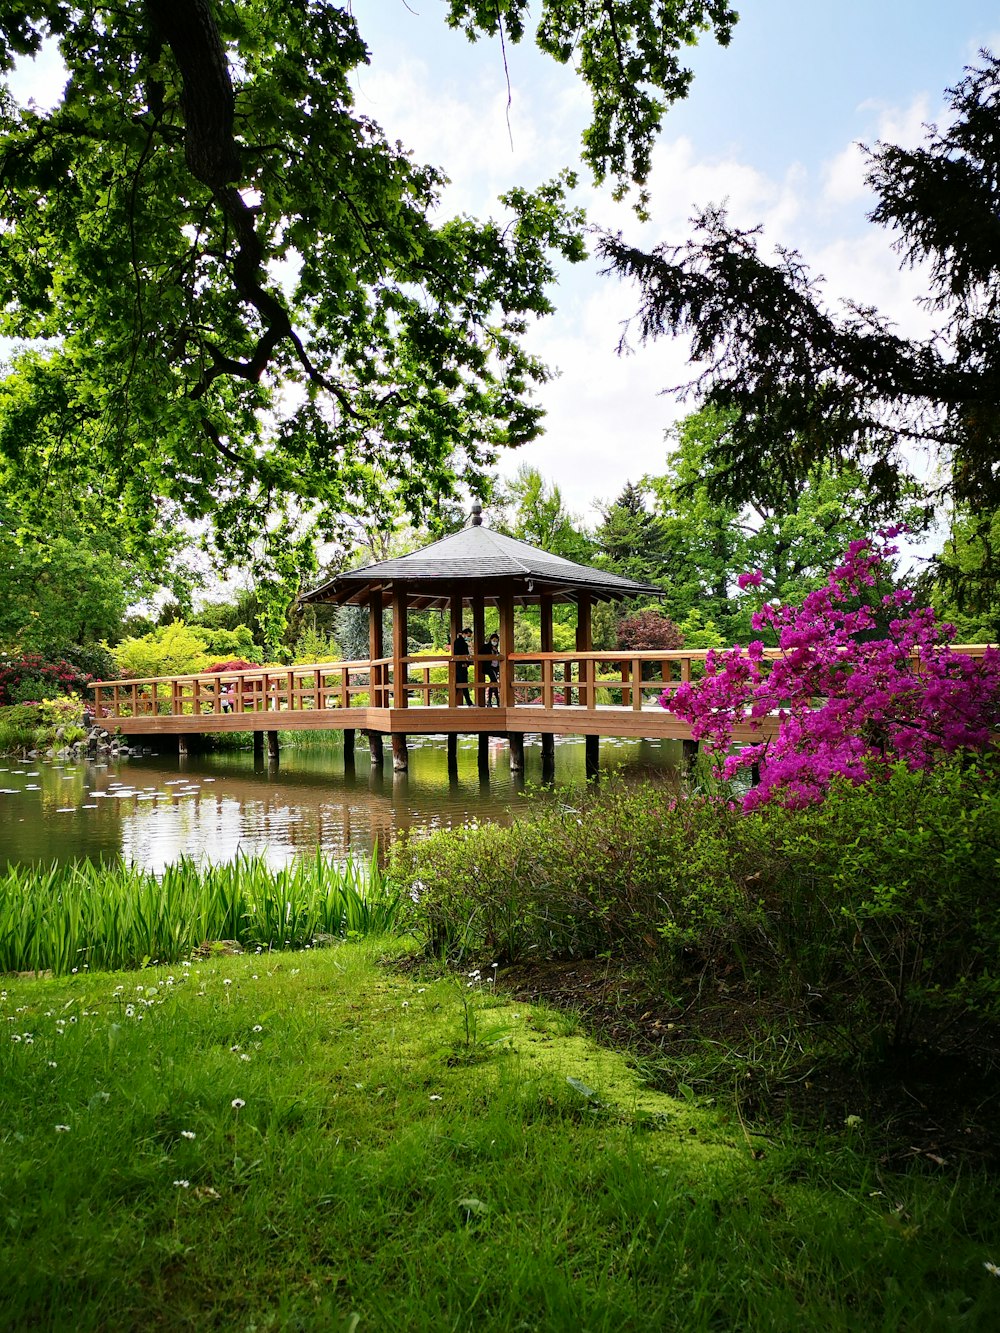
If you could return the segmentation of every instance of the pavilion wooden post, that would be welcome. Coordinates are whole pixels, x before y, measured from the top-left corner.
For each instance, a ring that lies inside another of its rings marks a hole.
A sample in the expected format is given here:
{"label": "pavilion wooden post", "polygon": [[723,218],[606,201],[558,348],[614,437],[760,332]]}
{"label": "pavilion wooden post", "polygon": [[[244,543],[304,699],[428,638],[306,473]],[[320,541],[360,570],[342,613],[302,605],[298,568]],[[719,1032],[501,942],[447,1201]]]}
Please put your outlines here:
{"label": "pavilion wooden post", "polygon": [[[503,589],[498,599],[500,650],[499,692],[501,709],[510,710],[515,707],[514,686],[514,665],[512,658],[514,647],[514,601],[512,588]],[[511,772],[523,772],[523,733],[516,731],[507,731]]]}
{"label": "pavilion wooden post", "polygon": [[367,737],[370,754],[371,767],[374,769],[380,769],[384,762],[384,749],[382,736],[379,732],[369,730],[364,733]]}
{"label": "pavilion wooden post", "polygon": [[408,768],[407,736],[403,733],[392,732],[391,737],[393,756],[393,767],[395,772],[405,772]]}
{"label": "pavilion wooden post", "polygon": [[369,680],[370,707],[384,707],[386,702],[382,692],[383,667],[375,665],[376,660],[384,658],[384,641],[382,617],[382,602],[381,591],[370,593],[369,600],[369,646],[371,663]]}
{"label": "pavilion wooden post", "polygon": [[458,707],[458,688],[456,678],[456,666],[453,649],[454,643],[463,628],[464,604],[460,588],[454,587],[450,596],[450,655],[448,681],[448,707],[453,708]]}
{"label": "pavilion wooden post", "polygon": [[573,664],[571,660],[563,662],[562,673],[564,685],[563,692],[564,701],[567,706],[573,704],[573,690],[572,686],[573,674]]}
{"label": "pavilion wooden post", "polygon": [[553,599],[551,593],[542,593],[540,597],[540,618],[541,652],[554,652],[553,612]]}
{"label": "pavilion wooden post", "polygon": [[524,768],[524,736],[522,732],[508,732],[510,760],[510,768],[513,773],[522,773]]}
{"label": "pavilion wooden post", "polygon": [[[487,644],[487,611],[481,592],[472,598],[472,653],[481,653]],[[476,750],[476,765],[480,778],[489,773],[489,732],[480,732]],[[476,663],[476,687],[472,694],[476,701],[477,708],[485,708],[487,704],[487,677],[485,673],[485,663]],[[451,749],[448,753],[448,762],[451,762]],[[455,771],[457,774],[457,757]]]}
{"label": "pavilion wooden post", "polygon": [[[372,708],[384,707],[386,701],[383,692],[383,681],[384,667],[375,665],[377,660],[384,657],[384,640],[382,614],[382,599],[381,590],[370,592],[369,599],[369,649],[370,657],[369,686],[369,703]],[[380,733],[369,730],[365,732],[368,741],[372,769],[380,769],[384,761],[383,739]]]}
{"label": "pavilion wooden post", "polygon": [[[471,646],[473,654],[481,654],[485,643],[485,608],[483,596],[479,594],[471,598],[472,610],[473,642]],[[486,705],[484,662],[476,662],[474,670],[475,676],[475,684],[473,692],[473,696],[476,706],[482,707]]]}
{"label": "pavilion wooden post", "polygon": [[[590,593],[580,593],[578,600],[578,611],[576,645],[579,652],[591,653],[593,648],[591,612],[592,608]],[[595,676],[595,663],[591,658],[579,663],[580,701],[587,709],[594,709],[596,705]],[[585,771],[588,780],[597,777],[599,769],[599,737],[595,734],[586,734],[585,739]]]}
{"label": "pavilion wooden post", "polygon": [[397,709],[407,709],[409,699],[407,687],[408,672],[407,655],[408,642],[407,623],[407,601],[405,589],[402,585],[394,585],[392,592],[392,645],[393,667],[393,707]]}
{"label": "pavilion wooden post", "polygon": [[[590,653],[593,649],[591,614],[591,598],[589,593],[579,593],[578,598],[578,608],[576,638],[577,652]],[[581,660],[579,664],[580,700],[587,708],[594,708],[596,704],[594,686],[594,663],[590,660],[585,661]]]}
{"label": "pavilion wooden post", "polygon": [[554,779],[555,767],[555,760],[554,737],[553,733],[541,733],[541,740],[542,782],[549,782]]}
{"label": "pavilion wooden post", "polygon": [[[405,586],[393,584],[392,593],[393,682],[393,708],[407,710],[409,699],[407,687],[408,665],[407,600]],[[404,732],[392,732],[393,771],[405,771],[408,767],[407,737]]]}
{"label": "pavilion wooden post", "polygon": [[500,652],[499,689],[501,707],[507,709],[514,707],[515,702],[513,689],[514,667],[512,656],[514,649],[514,605],[513,592],[509,587],[500,592],[498,599]]}
{"label": "pavilion wooden post", "polygon": [[[553,611],[553,599],[551,594],[543,592],[540,597],[540,629],[542,654],[554,652]],[[555,758],[553,733],[541,733],[542,780],[547,783],[554,778]],[[547,710],[553,708],[554,694],[552,682],[553,667],[551,661],[543,661],[542,670],[542,691],[543,707]]]}

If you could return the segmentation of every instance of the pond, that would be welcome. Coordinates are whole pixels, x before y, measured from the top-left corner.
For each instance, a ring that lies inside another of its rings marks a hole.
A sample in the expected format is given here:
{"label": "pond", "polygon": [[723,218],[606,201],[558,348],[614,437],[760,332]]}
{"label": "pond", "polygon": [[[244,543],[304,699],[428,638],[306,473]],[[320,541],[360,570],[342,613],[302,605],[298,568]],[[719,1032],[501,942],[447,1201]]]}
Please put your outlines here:
{"label": "pond", "polygon": [[[385,847],[398,833],[458,826],[475,821],[509,821],[523,791],[542,786],[541,747],[526,737],[524,775],[511,775],[506,741],[490,742],[488,778],[478,774],[476,736],[460,738],[457,777],[449,778],[445,739],[410,737],[409,772],[394,774],[388,754],[384,768],[371,768],[367,748],[358,747],[354,771],[345,767],[341,743],[309,743],[284,747],[276,770],[254,761],[252,751],[224,751],[186,758],[158,755],[109,762],[0,759],[0,867],[12,863],[122,860],[157,872],[183,856],[199,862],[230,860],[240,853],[259,856],[275,867],[318,848],[333,857],[370,853],[376,843]],[[601,739],[601,769],[620,768],[627,778],[676,773],[681,757],[680,742]],[[583,739],[556,739],[556,783],[562,788],[586,781]]]}

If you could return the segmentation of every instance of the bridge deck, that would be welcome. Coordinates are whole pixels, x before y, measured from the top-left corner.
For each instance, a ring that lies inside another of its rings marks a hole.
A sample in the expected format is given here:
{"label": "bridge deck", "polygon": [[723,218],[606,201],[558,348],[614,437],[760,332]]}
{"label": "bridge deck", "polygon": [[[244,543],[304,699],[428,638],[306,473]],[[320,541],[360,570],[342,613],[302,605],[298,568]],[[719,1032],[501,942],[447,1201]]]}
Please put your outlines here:
{"label": "bridge deck", "polygon": [[[249,713],[207,714],[199,716],[142,714],[114,719],[101,717],[102,724],[119,729],[125,735],[182,735],[248,731],[353,730],[412,735],[546,733],[556,735],[682,739],[690,739],[690,726],[657,705],[645,705],[642,710],[604,705],[591,709],[574,705],[547,709],[523,705],[512,708],[466,707],[311,709]],[[769,734],[772,728],[766,723],[761,731],[737,728],[733,739],[748,740]]]}

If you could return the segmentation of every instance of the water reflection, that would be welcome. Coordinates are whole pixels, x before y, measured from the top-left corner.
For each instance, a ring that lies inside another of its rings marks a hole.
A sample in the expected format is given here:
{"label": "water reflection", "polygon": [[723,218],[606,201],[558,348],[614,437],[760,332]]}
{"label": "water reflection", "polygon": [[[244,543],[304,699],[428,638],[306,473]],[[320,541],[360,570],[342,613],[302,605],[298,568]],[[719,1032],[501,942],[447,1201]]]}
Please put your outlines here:
{"label": "water reflection", "polygon": [[[122,859],[157,871],[184,855],[200,861],[229,859],[241,852],[261,856],[274,866],[319,848],[332,856],[370,852],[376,841],[384,847],[395,835],[482,821],[508,821],[522,790],[552,781],[551,765],[543,760],[540,745],[525,741],[525,773],[511,774],[506,742],[492,738],[485,755],[479,754],[476,736],[460,739],[457,766],[449,773],[445,740],[412,737],[408,772],[394,773],[389,755],[383,767],[372,767],[367,750],[359,748],[354,765],[345,764],[341,746],[314,745],[284,748],[279,767],[255,760],[251,751],[179,758],[158,756],[112,764],[0,760],[0,863]],[[601,741],[601,766],[620,765],[628,775],[675,771],[681,756],[677,741]],[[560,787],[585,781],[584,744],[578,739],[556,740],[555,777]]]}

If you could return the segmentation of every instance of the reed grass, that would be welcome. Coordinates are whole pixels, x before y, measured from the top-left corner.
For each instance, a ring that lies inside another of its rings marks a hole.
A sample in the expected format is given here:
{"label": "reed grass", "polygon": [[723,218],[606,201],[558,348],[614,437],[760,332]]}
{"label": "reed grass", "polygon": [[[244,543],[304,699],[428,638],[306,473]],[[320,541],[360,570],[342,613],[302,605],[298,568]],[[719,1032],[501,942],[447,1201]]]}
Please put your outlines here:
{"label": "reed grass", "polygon": [[200,867],[186,859],[167,867],[161,877],[136,867],[79,862],[48,867],[12,866],[0,873],[0,972],[50,971],[57,975],[88,969],[112,970],[183,959],[207,941],[232,940],[249,950],[308,947],[319,936],[350,938],[391,933],[400,914],[400,895],[387,884],[374,853],[369,861],[338,863],[318,853],[314,859],[302,859],[274,870],[258,858],[241,857],[230,863]]}

